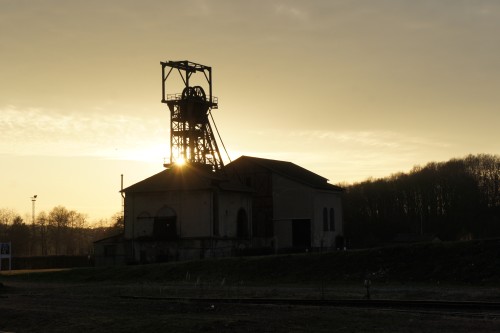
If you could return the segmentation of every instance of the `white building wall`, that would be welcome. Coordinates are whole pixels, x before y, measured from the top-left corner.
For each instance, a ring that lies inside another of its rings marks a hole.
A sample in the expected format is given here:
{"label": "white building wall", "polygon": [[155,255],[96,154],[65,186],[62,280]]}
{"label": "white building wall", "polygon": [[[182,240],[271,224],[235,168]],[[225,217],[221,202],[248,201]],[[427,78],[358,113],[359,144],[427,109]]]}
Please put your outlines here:
{"label": "white building wall", "polygon": [[237,216],[240,209],[244,209],[247,215],[249,234],[251,236],[252,227],[251,223],[252,219],[252,198],[250,193],[230,192],[219,192],[219,199],[219,236],[233,238],[237,236]]}
{"label": "white building wall", "polygon": [[177,233],[179,237],[208,237],[211,235],[212,203],[211,193],[208,191],[168,191],[170,192],[152,193],[131,193],[126,196],[125,201],[125,238],[129,239],[144,236],[152,236],[154,218],[162,208],[167,207],[171,208],[175,213],[177,217],[176,223],[177,229]]}
{"label": "white building wall", "polygon": [[214,195],[218,195],[218,228],[220,237],[236,237],[237,216],[240,209],[244,209],[247,215],[250,236],[251,234],[252,204],[251,193],[242,192],[222,191],[216,194],[208,190],[203,191],[177,191],[146,193],[129,193],[125,199],[125,238],[130,239],[143,236],[152,236],[153,230],[154,218],[162,208],[168,207],[174,211],[177,217],[177,233],[180,238],[195,238],[212,236],[214,214],[212,210],[214,199]]}
{"label": "white building wall", "polygon": [[273,200],[274,206],[273,219],[276,221],[286,219],[308,219],[312,218],[313,212],[313,207],[312,203],[313,197],[313,192],[311,188],[278,175],[274,174],[272,179],[273,183]]}
{"label": "white building wall", "polygon": [[292,220],[288,219],[283,219],[281,220],[274,220],[274,238],[275,242],[274,244],[276,249],[289,248],[293,246],[292,224]]}
{"label": "white building wall", "polygon": [[[292,221],[295,219],[307,219],[311,221],[311,247],[320,248],[330,248],[334,246],[335,236],[343,234],[341,194],[336,192],[318,190],[275,174],[273,176],[273,201],[274,205],[273,212],[275,243],[277,248],[287,248],[293,246]],[[335,230],[324,231],[323,224],[323,208],[327,208],[327,213],[330,214],[330,208],[334,209]]]}
{"label": "white building wall", "polygon": [[190,191],[188,192],[182,192],[184,199],[182,200],[181,211],[177,213],[178,227],[180,228],[180,232],[179,236],[183,238],[196,237],[210,237],[212,233],[211,224],[213,218],[212,205],[212,197],[210,191]]}
{"label": "white building wall", "polygon": [[[314,195],[314,212],[315,220],[312,235],[313,241],[312,239],[313,246],[318,247],[331,248],[335,246],[335,238],[339,235],[343,235],[342,209],[341,200],[341,193],[337,193],[326,191],[321,191],[317,190]],[[327,214],[328,231],[324,231],[323,222],[323,213],[325,207],[326,208]],[[333,231],[330,226],[330,218],[331,208],[333,208],[334,216],[334,222],[335,226]]]}

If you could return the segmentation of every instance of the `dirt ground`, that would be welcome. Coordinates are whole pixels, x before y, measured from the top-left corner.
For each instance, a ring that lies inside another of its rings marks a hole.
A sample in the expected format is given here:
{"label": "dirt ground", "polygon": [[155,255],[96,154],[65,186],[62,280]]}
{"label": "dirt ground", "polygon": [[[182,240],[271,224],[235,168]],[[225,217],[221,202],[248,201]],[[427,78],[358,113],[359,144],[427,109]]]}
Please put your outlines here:
{"label": "dirt ground", "polygon": [[[0,289],[0,332],[192,332],[414,332],[500,332],[500,316],[496,315],[460,315],[451,313],[400,311],[385,309],[368,309],[316,306],[262,305],[220,303],[216,304],[182,301],[154,300],[140,296],[172,297],[187,296],[198,297],[202,294],[209,296],[250,296],[303,297],[314,292],[332,294],[331,290],[319,290],[289,286],[281,288],[253,287],[215,288],[196,286],[171,286],[126,284],[118,285],[91,283],[85,284],[43,283],[7,280]],[[358,290],[346,288],[345,295],[354,293]],[[139,296],[139,298],[127,298],[122,296]]]}

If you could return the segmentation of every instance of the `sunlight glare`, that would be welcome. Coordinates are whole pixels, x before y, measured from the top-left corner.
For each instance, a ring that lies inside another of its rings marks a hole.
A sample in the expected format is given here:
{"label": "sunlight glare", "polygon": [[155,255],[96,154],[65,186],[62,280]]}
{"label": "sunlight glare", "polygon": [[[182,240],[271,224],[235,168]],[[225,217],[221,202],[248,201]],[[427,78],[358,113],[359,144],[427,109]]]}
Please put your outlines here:
{"label": "sunlight glare", "polygon": [[176,165],[180,167],[184,166],[186,163],[186,161],[183,157],[179,157],[175,162]]}

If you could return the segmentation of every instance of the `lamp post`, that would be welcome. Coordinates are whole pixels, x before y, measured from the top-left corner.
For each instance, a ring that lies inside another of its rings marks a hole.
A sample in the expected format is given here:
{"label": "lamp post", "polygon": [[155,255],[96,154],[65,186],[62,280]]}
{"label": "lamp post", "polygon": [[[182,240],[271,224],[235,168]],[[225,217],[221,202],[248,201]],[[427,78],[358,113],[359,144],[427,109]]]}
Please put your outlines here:
{"label": "lamp post", "polygon": [[34,196],[30,198],[32,202],[32,227],[31,225],[32,238],[30,242],[29,253],[31,255],[33,255],[34,247],[33,239],[35,235],[35,204],[37,196],[38,195],[34,195]]}
{"label": "lamp post", "polygon": [[32,205],[32,223],[34,226],[35,222],[35,204],[37,196],[38,195],[33,195],[35,196],[31,197]]}

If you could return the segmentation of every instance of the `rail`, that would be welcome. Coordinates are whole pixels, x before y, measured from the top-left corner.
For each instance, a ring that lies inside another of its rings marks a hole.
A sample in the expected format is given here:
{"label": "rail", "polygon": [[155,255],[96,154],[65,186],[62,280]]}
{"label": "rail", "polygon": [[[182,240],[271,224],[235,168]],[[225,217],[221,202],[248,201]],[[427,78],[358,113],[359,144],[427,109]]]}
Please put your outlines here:
{"label": "rail", "polygon": [[[182,95],[181,93],[177,93],[175,94],[167,94],[166,96],[166,100],[164,101],[178,101],[182,100]],[[218,104],[218,98],[214,96],[212,96],[212,100],[209,99],[211,98],[207,96],[205,99],[205,101],[212,104],[212,106],[217,106]]]}

